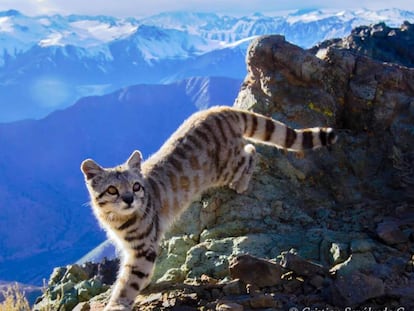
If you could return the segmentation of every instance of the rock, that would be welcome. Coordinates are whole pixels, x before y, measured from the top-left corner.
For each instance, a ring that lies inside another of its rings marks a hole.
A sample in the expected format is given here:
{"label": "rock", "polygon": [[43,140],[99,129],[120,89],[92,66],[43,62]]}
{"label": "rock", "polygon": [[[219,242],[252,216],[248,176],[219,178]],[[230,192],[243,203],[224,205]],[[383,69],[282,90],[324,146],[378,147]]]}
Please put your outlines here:
{"label": "rock", "polygon": [[185,274],[183,270],[179,268],[173,268],[168,270],[167,270],[164,275],[156,280],[156,283],[161,283],[166,282],[175,283],[182,282],[186,279]]}
{"label": "rock", "polygon": [[182,236],[176,236],[169,239],[165,241],[163,246],[162,251],[157,260],[156,267],[153,278],[158,282],[169,281],[173,281],[182,282],[185,278],[185,271],[182,270],[181,267],[185,262],[187,252],[197,243],[188,235],[184,235]]}
{"label": "rock", "polygon": [[[108,290],[109,286],[103,284],[97,275],[89,279],[89,273],[93,273],[91,271],[98,273],[98,268],[99,264],[95,264],[95,268],[92,268],[92,264],[87,264],[85,269],[78,265],[70,265],[66,267],[54,270],[48,283],[49,287],[38,300],[32,309],[36,310],[53,309],[71,310],[81,302],[85,302],[98,295]],[[87,304],[82,304],[78,307],[87,308]]]}
{"label": "rock", "polygon": [[324,285],[325,279],[325,278],[319,275],[314,275],[314,276],[310,278],[309,283],[310,284],[317,289],[322,289]]}
{"label": "rock", "polygon": [[108,288],[108,286],[104,286],[101,281],[97,278],[92,278],[94,279],[90,280],[90,291],[92,296],[95,296],[107,290]]}
{"label": "rock", "polygon": [[227,296],[235,296],[239,295],[246,294],[246,285],[238,279],[237,279],[230,282],[223,287],[223,293]]}
{"label": "rock", "polygon": [[336,265],[330,269],[330,272],[335,273],[338,275],[346,275],[351,274],[358,271],[367,270],[373,270],[377,263],[375,257],[370,253],[354,253],[356,254],[351,254],[349,258],[344,262]]}
{"label": "rock", "polygon": [[68,310],[72,310],[78,303],[79,302],[76,292],[72,292],[72,293],[64,295],[60,303],[61,307],[62,306],[64,307],[61,309]]}
{"label": "rock", "polygon": [[[97,272],[97,279],[99,279],[103,284],[112,285],[115,281],[118,273],[119,267],[119,260],[109,260],[105,258],[102,262],[98,263]],[[89,274],[87,278],[92,278],[94,275]]]}
{"label": "rock", "polygon": [[262,295],[255,296],[251,298],[250,302],[250,306],[254,309],[259,309],[272,308],[276,306],[276,303],[272,296],[264,294],[260,294]]}
{"label": "rock", "polygon": [[88,275],[87,274],[79,265],[75,264],[73,265],[71,265],[67,266],[67,269],[63,278],[65,282],[66,281],[71,281],[75,283],[88,279]]}
{"label": "rock", "polygon": [[58,268],[54,268],[52,273],[49,279],[49,281],[48,285],[50,286],[55,285],[62,279],[65,274],[67,269],[64,267],[56,267]]}
{"label": "rock", "polygon": [[105,305],[101,302],[91,302],[90,306],[90,310],[93,311],[100,311],[104,310]]}
{"label": "rock", "polygon": [[215,278],[224,278],[228,273],[228,257],[231,253],[233,245],[233,240],[229,238],[220,240],[213,240],[201,243],[193,247],[188,251],[186,260],[182,268],[183,268],[189,278],[198,277],[204,274],[207,274]]}
{"label": "rock", "polygon": [[281,277],[286,281],[283,284],[283,291],[288,294],[295,294],[299,291],[300,291],[304,284],[304,280],[300,278],[296,277],[294,277],[294,273],[293,272],[289,272],[285,274]]}
{"label": "rock", "polygon": [[75,286],[77,284],[72,281],[66,281],[68,282],[61,283],[54,287],[51,293],[52,297],[58,298],[58,296],[60,296],[65,293],[71,291]]}
{"label": "rock", "polygon": [[264,287],[268,287],[277,285],[281,283],[282,269],[280,265],[267,260],[260,259],[249,255],[241,255],[232,259],[229,265],[230,276],[234,279],[239,279],[247,284],[251,284],[255,286],[260,288]]}
{"label": "rock", "polygon": [[216,310],[219,311],[243,311],[244,309],[245,308],[241,305],[236,303],[230,302],[223,302],[219,304],[217,304]]}
{"label": "rock", "polygon": [[329,47],[342,50],[351,51],[384,62],[396,63],[409,67],[414,67],[414,53],[411,48],[414,44],[414,26],[408,22],[404,22],[399,28],[388,27],[385,23],[381,23],[368,26],[362,26],[354,28],[348,37],[342,39],[320,44],[310,50],[316,54],[321,50],[325,50]]}
{"label": "rock", "polygon": [[345,261],[348,257],[349,253],[348,252],[348,248],[347,244],[341,243],[332,243],[330,248],[331,260],[332,263],[335,264]]}
{"label": "rock", "polygon": [[353,240],[351,243],[350,249],[352,253],[362,253],[371,252],[375,247],[375,242],[369,239],[359,239],[357,240]]}
{"label": "rock", "polygon": [[87,301],[93,297],[91,287],[91,285],[89,281],[84,281],[82,282],[77,284],[75,287],[77,290],[78,297],[79,301]]}
{"label": "rock", "polygon": [[408,242],[408,239],[406,235],[401,231],[396,223],[391,221],[387,221],[379,224],[378,225],[376,231],[378,235],[386,244],[390,245],[394,245]]}
{"label": "rock", "polygon": [[355,272],[346,276],[341,276],[334,282],[333,287],[332,303],[336,306],[347,307],[351,307],[363,303],[369,299],[382,296],[384,293],[384,284],[382,280],[373,276],[366,275],[359,272]]}
{"label": "rock", "polygon": [[77,304],[75,308],[74,307],[73,311],[90,311],[91,309],[91,307],[89,303],[87,302],[82,302],[78,304]]}
{"label": "rock", "polygon": [[322,275],[326,274],[326,269],[320,265],[304,259],[290,252],[285,252],[287,253],[282,254],[281,265],[284,269],[290,270],[301,276],[312,276],[317,274]]}

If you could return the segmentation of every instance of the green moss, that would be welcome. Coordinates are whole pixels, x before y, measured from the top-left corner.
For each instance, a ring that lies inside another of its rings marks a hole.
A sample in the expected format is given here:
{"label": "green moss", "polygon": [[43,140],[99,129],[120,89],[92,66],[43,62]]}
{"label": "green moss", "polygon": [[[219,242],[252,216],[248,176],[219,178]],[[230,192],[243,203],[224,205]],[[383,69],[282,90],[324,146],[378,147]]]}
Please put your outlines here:
{"label": "green moss", "polygon": [[322,109],[316,106],[313,102],[309,102],[308,107],[310,109],[313,111],[320,113],[328,117],[333,117],[334,114],[333,113],[330,109],[326,108]]}

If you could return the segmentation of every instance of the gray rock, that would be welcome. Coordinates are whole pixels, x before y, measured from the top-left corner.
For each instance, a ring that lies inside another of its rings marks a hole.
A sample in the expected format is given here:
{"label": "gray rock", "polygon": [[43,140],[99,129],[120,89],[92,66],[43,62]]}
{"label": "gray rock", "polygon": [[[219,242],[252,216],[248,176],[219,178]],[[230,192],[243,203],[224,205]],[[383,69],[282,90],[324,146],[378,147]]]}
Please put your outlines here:
{"label": "gray rock", "polygon": [[48,285],[50,286],[55,285],[60,282],[63,277],[65,274],[67,269],[64,267],[56,267],[58,268],[54,268],[52,273],[49,279]]}
{"label": "gray rock", "polygon": [[246,286],[244,280],[243,283],[240,279],[236,279],[223,286],[223,293],[227,296],[236,296],[244,294],[246,294]]}
{"label": "gray rock", "polygon": [[315,275],[310,278],[309,283],[310,284],[317,289],[322,289],[324,287],[325,279],[323,276],[317,275]]}
{"label": "gray rock", "polygon": [[75,264],[74,265],[70,265],[65,269],[67,269],[63,278],[63,281],[71,281],[75,283],[88,279],[88,275],[87,274],[79,265]]}
{"label": "gray rock", "polygon": [[397,223],[390,221],[386,221],[379,224],[378,225],[376,231],[378,235],[386,244],[391,245],[399,244],[408,242],[408,238],[399,228],[397,224]]}
{"label": "gray rock", "polygon": [[255,296],[250,299],[250,306],[254,309],[261,309],[272,308],[276,306],[276,303],[274,299],[271,295],[261,294],[262,295]]}
{"label": "gray rock", "polygon": [[373,240],[367,239],[359,239],[357,240],[353,240],[351,243],[350,249],[352,253],[361,253],[372,252],[375,248],[375,244]]}
{"label": "gray rock", "polygon": [[290,252],[285,252],[287,253],[282,254],[281,265],[284,269],[290,270],[301,276],[311,276],[319,274],[320,275],[324,275],[327,273],[327,269],[320,265],[310,261],[304,259],[297,255]]}
{"label": "gray rock", "polygon": [[281,284],[281,278],[283,271],[282,267],[278,264],[267,260],[261,259],[248,255],[241,255],[236,257],[231,260],[229,266],[230,276],[234,279],[238,279],[242,280],[245,284],[251,284],[259,288],[275,286],[276,285]]}
{"label": "gray rock", "polygon": [[370,271],[374,270],[374,269],[377,264],[375,257],[370,253],[354,253],[356,254],[351,254],[349,258],[344,262],[336,265],[329,270],[332,272],[342,276],[351,274],[358,271]]}
{"label": "gray rock", "polygon": [[382,296],[384,294],[384,290],[385,286],[382,280],[373,276],[366,275],[359,272],[354,272],[354,273],[344,276],[339,277],[334,283],[333,288],[332,302],[335,306],[350,307],[363,303],[369,299]]}
{"label": "gray rock", "polygon": [[222,302],[218,304],[217,305],[216,310],[219,311],[243,311],[244,309],[245,308],[241,305],[233,302]]}
{"label": "gray rock", "polygon": [[74,311],[89,311],[90,309],[90,304],[87,302],[82,302],[78,304],[77,304],[73,310]]}
{"label": "gray rock", "polygon": [[408,22],[404,22],[400,27],[396,28],[389,27],[383,23],[376,24],[368,26],[362,26],[354,28],[350,35],[345,38],[320,44],[312,49],[312,52],[316,54],[318,50],[328,49],[328,46],[348,51],[350,50],[357,54],[366,55],[381,62],[396,63],[409,67],[414,67],[414,53],[409,47],[414,45],[414,26]]}
{"label": "gray rock", "polygon": [[334,264],[336,264],[345,261],[348,257],[349,254],[348,249],[348,245],[343,243],[332,243],[330,248],[330,252],[331,256],[332,256],[330,261]]}

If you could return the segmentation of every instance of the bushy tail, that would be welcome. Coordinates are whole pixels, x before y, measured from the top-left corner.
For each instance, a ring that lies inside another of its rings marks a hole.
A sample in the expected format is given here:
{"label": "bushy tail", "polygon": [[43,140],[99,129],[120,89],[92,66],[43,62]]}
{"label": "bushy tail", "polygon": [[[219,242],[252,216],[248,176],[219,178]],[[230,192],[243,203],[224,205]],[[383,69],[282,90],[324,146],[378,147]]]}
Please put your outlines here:
{"label": "bushy tail", "polygon": [[299,151],[307,149],[315,149],[324,146],[329,146],[335,143],[337,139],[337,136],[332,128],[319,127],[300,129],[292,129],[285,124],[259,114],[253,113],[247,111],[239,110],[242,115],[242,118],[244,122],[244,136],[249,139],[258,141],[263,143],[277,146],[277,147],[292,151]]}

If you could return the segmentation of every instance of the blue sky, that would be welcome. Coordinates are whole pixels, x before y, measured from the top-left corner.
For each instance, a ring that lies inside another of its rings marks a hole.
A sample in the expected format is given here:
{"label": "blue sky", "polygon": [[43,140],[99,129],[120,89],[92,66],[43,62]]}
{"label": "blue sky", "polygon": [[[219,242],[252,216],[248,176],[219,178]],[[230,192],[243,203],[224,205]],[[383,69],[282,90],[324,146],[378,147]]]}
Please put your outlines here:
{"label": "blue sky", "polygon": [[311,0],[289,1],[265,0],[251,0],[247,1],[243,0],[182,0],[175,1],[167,0],[152,0],[148,1],[134,0],[0,0],[0,11],[11,9],[17,9],[28,15],[51,14],[57,13],[65,15],[68,14],[90,14],[94,15],[99,14],[123,17],[132,16],[137,17],[154,14],[164,11],[197,11],[240,14],[249,14],[255,12],[270,12],[282,10],[317,8],[348,9],[354,9],[365,8],[372,9],[395,8],[410,10],[414,10],[414,0],[396,0],[392,1],[376,0],[349,0],[345,1]]}

